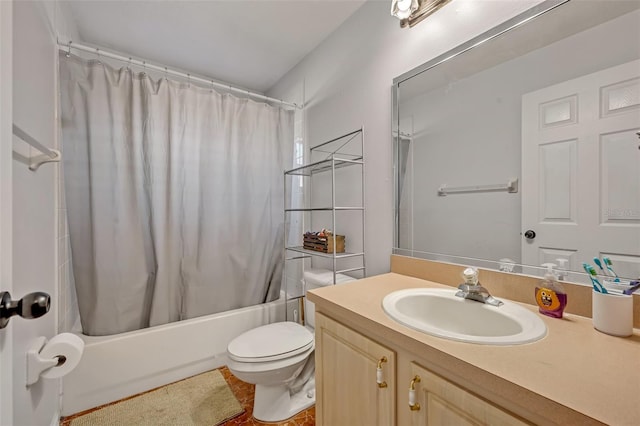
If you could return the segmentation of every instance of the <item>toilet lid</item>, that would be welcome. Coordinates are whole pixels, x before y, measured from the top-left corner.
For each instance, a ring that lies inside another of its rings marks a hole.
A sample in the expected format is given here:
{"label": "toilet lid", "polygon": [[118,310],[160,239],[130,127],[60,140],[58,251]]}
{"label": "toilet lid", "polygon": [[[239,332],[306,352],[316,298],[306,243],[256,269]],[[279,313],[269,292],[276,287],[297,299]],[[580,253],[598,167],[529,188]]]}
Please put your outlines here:
{"label": "toilet lid", "polygon": [[302,325],[292,322],[282,322],[265,325],[248,331],[233,339],[228,346],[228,353],[231,359],[242,362],[260,362],[276,360],[294,356],[307,350],[313,346],[314,342],[314,338],[312,333]]}

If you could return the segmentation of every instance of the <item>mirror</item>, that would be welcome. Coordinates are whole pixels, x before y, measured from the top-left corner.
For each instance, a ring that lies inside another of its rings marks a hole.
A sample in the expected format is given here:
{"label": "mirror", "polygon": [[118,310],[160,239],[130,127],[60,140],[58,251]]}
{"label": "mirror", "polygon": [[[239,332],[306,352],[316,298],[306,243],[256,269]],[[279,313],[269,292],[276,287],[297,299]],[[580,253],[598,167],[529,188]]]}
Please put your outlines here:
{"label": "mirror", "polygon": [[[539,275],[541,263],[565,263],[568,271],[583,272],[582,262],[594,263],[593,257],[609,257],[617,274],[631,279],[640,277],[640,134],[640,2],[621,1],[570,1],[547,1],[468,42],[394,79],[394,114],[393,119],[395,194],[395,253],[405,255]],[[584,273],[572,273],[566,278],[578,282],[589,282]]]}

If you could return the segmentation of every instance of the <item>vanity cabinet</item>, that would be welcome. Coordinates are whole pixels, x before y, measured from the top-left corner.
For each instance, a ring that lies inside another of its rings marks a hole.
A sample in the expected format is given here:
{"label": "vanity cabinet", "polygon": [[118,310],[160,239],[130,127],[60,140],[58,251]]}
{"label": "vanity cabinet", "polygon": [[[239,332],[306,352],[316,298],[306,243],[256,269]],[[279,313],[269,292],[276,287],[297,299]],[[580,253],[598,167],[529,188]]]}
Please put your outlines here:
{"label": "vanity cabinet", "polygon": [[[490,425],[494,426],[507,425],[524,425],[528,424],[507,412],[461,388],[415,363],[411,362],[411,369],[412,379],[415,387],[416,405],[408,408],[411,412],[411,426],[438,425]],[[402,397],[403,389],[400,389],[398,397]],[[408,400],[408,389],[403,397]]]}
{"label": "vanity cabinet", "polygon": [[315,351],[316,373],[316,425],[335,426],[374,425],[387,426],[395,424],[395,371],[396,357],[394,351],[318,313],[315,317],[316,321],[316,347]]}
{"label": "vanity cabinet", "polygon": [[[416,363],[409,353],[399,348],[389,348],[355,331],[320,313],[316,313],[316,420],[318,426],[360,425],[365,426],[382,425],[389,426],[397,424],[414,426],[431,425],[520,425],[528,424],[493,404],[473,394]],[[412,408],[409,404],[409,392],[412,385],[415,392],[415,403]]]}

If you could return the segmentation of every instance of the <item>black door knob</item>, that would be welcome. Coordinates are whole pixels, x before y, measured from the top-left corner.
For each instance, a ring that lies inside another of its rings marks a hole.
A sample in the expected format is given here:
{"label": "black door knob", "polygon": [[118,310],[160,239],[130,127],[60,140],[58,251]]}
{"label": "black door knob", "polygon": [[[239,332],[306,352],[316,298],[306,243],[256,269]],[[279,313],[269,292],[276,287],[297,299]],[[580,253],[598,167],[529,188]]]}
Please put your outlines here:
{"label": "black door knob", "polygon": [[36,292],[25,295],[23,298],[17,301],[12,300],[9,292],[0,292],[0,329],[5,327],[8,323],[10,318],[16,314],[26,319],[31,319],[41,317],[49,311],[50,307],[50,298],[49,294],[42,292]]}
{"label": "black door knob", "polygon": [[526,232],[525,230],[524,236],[526,239],[530,239],[531,240],[535,238],[536,236],[536,235],[535,231],[531,230],[527,230]]}
{"label": "black door knob", "polygon": [[49,294],[42,292],[35,292],[25,295],[18,303],[19,314],[22,318],[29,319],[39,318],[48,312],[50,308],[50,298]]}

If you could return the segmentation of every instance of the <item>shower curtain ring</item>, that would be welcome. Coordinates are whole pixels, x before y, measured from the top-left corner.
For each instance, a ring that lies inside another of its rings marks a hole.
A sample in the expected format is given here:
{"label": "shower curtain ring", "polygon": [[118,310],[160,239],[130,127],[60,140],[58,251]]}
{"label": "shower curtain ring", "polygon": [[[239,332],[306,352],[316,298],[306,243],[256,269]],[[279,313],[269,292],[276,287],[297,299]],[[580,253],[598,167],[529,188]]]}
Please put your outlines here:
{"label": "shower curtain ring", "polygon": [[102,64],[101,59],[100,53],[100,49],[98,48],[96,48],[96,52],[98,64]]}
{"label": "shower curtain ring", "polygon": [[210,90],[212,94],[214,90],[214,82],[215,81],[211,80],[211,88]]}
{"label": "shower curtain ring", "polygon": [[132,58],[130,57],[129,56],[126,68],[127,71],[131,71],[131,67],[130,69]]}
{"label": "shower curtain ring", "polygon": [[71,47],[72,41],[69,41],[68,45],[68,49],[66,55],[65,55],[68,59],[71,55]]}
{"label": "shower curtain ring", "polygon": [[146,61],[143,61],[143,71],[142,75],[145,76],[146,76]]}
{"label": "shower curtain ring", "polygon": [[167,67],[164,67],[165,73],[165,81],[168,81],[168,71]]}
{"label": "shower curtain ring", "polygon": [[191,78],[190,74],[187,74],[188,80],[188,88],[192,87],[191,86],[190,78]]}

